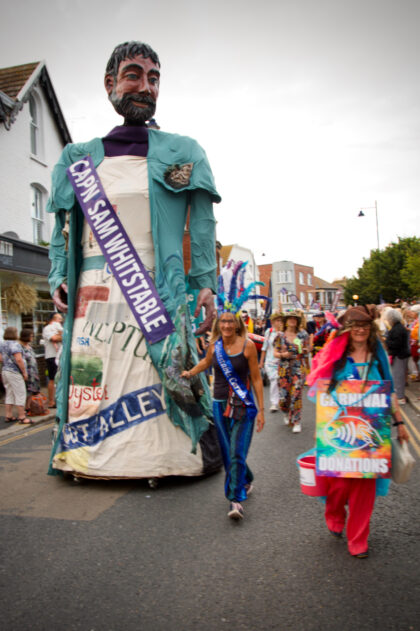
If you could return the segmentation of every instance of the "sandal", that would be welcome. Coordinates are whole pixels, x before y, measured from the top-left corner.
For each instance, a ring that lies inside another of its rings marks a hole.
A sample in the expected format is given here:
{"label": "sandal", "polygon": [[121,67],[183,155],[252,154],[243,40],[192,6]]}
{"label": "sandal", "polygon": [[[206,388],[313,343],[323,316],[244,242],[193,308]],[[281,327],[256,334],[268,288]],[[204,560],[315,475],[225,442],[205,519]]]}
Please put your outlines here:
{"label": "sandal", "polygon": [[363,559],[368,558],[369,554],[367,549],[365,552],[362,552],[354,555],[353,554],[354,558]]}
{"label": "sandal", "polygon": [[21,419],[18,419],[20,424],[27,424],[31,425],[34,424],[34,420],[32,419],[27,418],[29,417],[25,417]]}
{"label": "sandal", "polygon": [[18,419],[14,417],[5,417],[5,422],[9,423],[12,422],[16,422]]}
{"label": "sandal", "polygon": [[337,538],[342,537],[342,531],[336,531],[329,529],[329,533],[333,536]]}

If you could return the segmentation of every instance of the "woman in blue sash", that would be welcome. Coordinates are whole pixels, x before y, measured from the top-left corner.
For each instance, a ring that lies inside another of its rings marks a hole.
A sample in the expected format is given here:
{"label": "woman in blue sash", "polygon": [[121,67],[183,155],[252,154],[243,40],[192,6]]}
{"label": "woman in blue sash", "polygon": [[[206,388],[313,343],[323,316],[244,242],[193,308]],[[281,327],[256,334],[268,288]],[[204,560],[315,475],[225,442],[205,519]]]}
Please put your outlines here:
{"label": "woman in blue sash", "polygon": [[[264,428],[264,413],[263,386],[259,368],[256,348],[253,342],[247,338],[245,325],[240,315],[240,307],[247,298],[251,287],[240,292],[242,299],[235,298],[236,288],[236,277],[241,267],[234,267],[230,290],[227,300],[223,291],[218,293],[218,316],[213,325],[210,345],[205,358],[191,369],[181,374],[189,380],[212,365],[214,369],[213,414],[220,444],[226,473],[225,482],[225,494],[230,503],[228,517],[237,520],[243,518],[242,502],[246,500],[252,489],[253,475],[246,462],[256,419],[258,433]],[[258,405],[258,411],[254,401],[251,386],[254,390]]]}

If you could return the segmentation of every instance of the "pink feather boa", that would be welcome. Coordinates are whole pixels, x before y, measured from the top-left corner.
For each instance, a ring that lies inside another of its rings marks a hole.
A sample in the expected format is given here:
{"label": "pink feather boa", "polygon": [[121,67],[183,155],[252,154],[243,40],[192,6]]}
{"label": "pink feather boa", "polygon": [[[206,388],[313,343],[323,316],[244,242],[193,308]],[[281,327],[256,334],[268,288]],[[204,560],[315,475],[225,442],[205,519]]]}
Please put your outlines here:
{"label": "pink feather boa", "polygon": [[340,335],[338,335],[327,343],[313,358],[311,371],[307,377],[307,382],[310,387],[319,379],[329,379],[332,377],[334,365],[343,355],[348,343],[350,334],[348,331]]}

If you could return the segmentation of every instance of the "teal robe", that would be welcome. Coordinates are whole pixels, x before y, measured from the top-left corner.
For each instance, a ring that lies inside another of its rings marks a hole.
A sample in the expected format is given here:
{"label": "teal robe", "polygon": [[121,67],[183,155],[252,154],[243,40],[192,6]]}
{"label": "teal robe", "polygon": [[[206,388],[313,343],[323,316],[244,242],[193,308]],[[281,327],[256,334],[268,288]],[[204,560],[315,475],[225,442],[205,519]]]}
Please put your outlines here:
{"label": "teal robe", "polygon": [[[148,346],[149,353],[163,384],[168,415],[174,424],[180,426],[191,439],[194,453],[198,441],[208,426],[208,420],[211,416],[211,399],[206,380],[200,375],[201,384],[199,402],[202,413],[192,416],[176,403],[168,391],[170,379],[168,370],[175,367],[178,374],[182,367],[197,361],[196,351],[189,310],[186,304],[186,279],[190,289],[198,291],[206,287],[216,292],[215,221],[212,204],[221,200],[216,190],[211,170],[204,150],[191,138],[150,129],[147,159],[152,233],[155,255],[155,286],[175,325],[176,331],[163,341]],[[66,167],[89,154],[97,168],[104,158],[104,147],[101,139],[97,138],[89,142],[67,145],[53,171],[51,196],[48,201],[47,211],[55,214],[55,225],[50,246],[51,271],[49,277],[51,294],[65,281],[68,285],[68,312],[65,322],[57,392],[58,416],[60,420],[58,435],[52,452],[49,472],[54,473],[51,463],[60,441],[60,435],[68,415],[68,397],[71,357],[71,342],[78,277],[83,265],[81,239],[84,218],[66,174]],[[192,164],[191,176],[182,188],[174,188],[164,176],[170,166]],[[183,238],[188,208],[190,207],[191,269],[185,279],[183,257]],[[68,247],[62,233],[68,216]],[[96,256],[98,269],[103,267],[104,259]]]}

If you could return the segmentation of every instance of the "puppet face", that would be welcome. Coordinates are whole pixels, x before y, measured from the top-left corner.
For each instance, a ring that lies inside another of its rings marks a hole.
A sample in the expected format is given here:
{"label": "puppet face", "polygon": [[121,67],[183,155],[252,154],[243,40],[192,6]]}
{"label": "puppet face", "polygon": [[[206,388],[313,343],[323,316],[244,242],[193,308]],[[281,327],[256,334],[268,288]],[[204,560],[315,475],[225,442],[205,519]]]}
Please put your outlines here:
{"label": "puppet face", "polygon": [[109,98],[117,112],[124,117],[125,121],[144,123],[153,117],[159,92],[159,83],[160,77],[159,66],[150,59],[137,54],[134,58],[127,58],[120,63],[116,77],[110,74],[105,75],[105,87]]}

